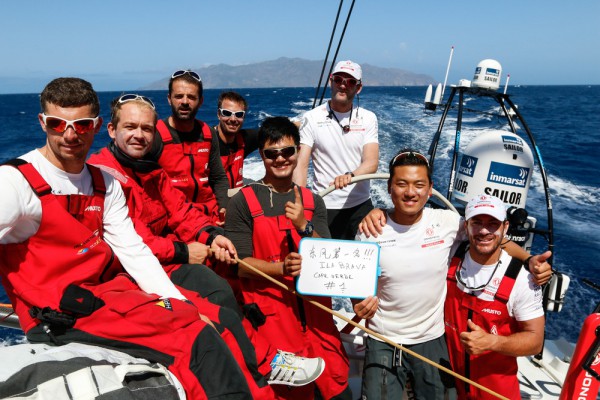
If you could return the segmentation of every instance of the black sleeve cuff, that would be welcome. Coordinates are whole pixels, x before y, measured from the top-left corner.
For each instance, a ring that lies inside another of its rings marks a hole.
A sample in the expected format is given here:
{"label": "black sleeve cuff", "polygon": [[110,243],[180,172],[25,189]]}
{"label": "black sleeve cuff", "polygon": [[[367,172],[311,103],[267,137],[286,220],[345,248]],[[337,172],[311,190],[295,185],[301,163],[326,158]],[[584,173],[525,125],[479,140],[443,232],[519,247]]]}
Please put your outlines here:
{"label": "black sleeve cuff", "polygon": [[218,235],[224,235],[224,231],[222,228],[214,226],[208,226],[203,228],[198,232],[197,237],[197,241],[198,241],[207,245],[210,246],[214,240]]}
{"label": "black sleeve cuff", "polygon": [[189,252],[188,248],[186,244],[182,242],[173,242],[174,246],[174,254],[175,252],[173,259],[170,261],[174,264],[187,264],[189,261]]}

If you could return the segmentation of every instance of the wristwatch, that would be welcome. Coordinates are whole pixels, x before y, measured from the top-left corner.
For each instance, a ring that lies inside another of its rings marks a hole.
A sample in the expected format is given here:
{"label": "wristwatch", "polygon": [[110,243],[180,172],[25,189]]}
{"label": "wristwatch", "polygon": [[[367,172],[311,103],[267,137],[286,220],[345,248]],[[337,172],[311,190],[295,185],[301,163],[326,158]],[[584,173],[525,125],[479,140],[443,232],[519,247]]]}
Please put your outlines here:
{"label": "wristwatch", "polygon": [[351,175],[352,178],[356,176],[355,175],[354,173],[349,171],[350,172],[345,172],[345,175]]}
{"label": "wristwatch", "polygon": [[314,230],[314,226],[312,222],[309,219],[306,224],[305,229],[301,231],[302,230],[297,230],[298,234],[303,237],[312,236]]}

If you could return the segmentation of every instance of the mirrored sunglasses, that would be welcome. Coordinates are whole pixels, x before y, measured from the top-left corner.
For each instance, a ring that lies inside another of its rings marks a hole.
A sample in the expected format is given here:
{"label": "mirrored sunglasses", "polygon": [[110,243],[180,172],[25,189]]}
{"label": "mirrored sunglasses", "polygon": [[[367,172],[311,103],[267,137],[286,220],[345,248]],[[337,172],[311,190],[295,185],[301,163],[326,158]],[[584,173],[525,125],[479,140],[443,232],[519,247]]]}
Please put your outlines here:
{"label": "mirrored sunglasses", "polygon": [[356,86],[356,85],[360,83],[360,81],[354,78],[344,78],[338,75],[332,75],[331,79],[335,84],[339,86],[344,85],[350,88],[352,88]]}
{"label": "mirrored sunglasses", "polygon": [[424,162],[427,166],[429,166],[429,162],[427,158],[427,157],[420,153],[411,151],[409,152],[402,152],[398,154],[392,159],[391,164],[393,167],[396,162],[409,157],[413,157]]}
{"label": "mirrored sunglasses", "polygon": [[59,133],[64,133],[70,126],[77,134],[81,135],[86,134],[93,131],[96,127],[99,121],[99,117],[91,118],[84,118],[73,120],[69,120],[54,116],[49,116],[45,114],[42,114],[42,119],[45,126],[50,129]]}
{"label": "mirrored sunglasses", "polygon": [[118,104],[122,104],[127,102],[129,101],[140,100],[146,103],[152,107],[155,110],[155,106],[151,99],[145,96],[140,95],[136,94],[126,94],[121,96],[118,100]]}
{"label": "mirrored sunglasses", "polygon": [[244,111],[237,111],[235,112],[227,109],[219,108],[219,112],[222,117],[228,118],[234,116],[239,119],[245,118],[244,117],[246,112]]}
{"label": "mirrored sunglasses", "polygon": [[281,148],[267,148],[263,149],[263,153],[266,159],[276,160],[280,156],[286,159],[291,157],[297,153],[297,146],[288,146]]}
{"label": "mirrored sunglasses", "polygon": [[173,79],[177,78],[186,74],[188,74],[192,77],[199,82],[201,82],[201,77],[196,72],[189,70],[180,70],[176,71],[172,74],[171,79]]}

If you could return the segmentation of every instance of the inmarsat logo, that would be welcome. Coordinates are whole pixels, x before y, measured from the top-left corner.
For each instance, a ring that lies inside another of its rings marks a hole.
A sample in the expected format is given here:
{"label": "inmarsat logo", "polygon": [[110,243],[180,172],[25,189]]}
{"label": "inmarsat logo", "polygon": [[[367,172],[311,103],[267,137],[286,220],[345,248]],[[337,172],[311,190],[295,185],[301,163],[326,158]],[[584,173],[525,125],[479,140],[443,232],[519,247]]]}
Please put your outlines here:
{"label": "inmarsat logo", "polygon": [[502,135],[502,139],[503,143],[516,145],[521,146],[523,145],[523,141],[519,138],[514,136]]}
{"label": "inmarsat logo", "polygon": [[476,168],[478,158],[467,155],[463,155],[460,166],[459,167],[459,173],[472,177]]}
{"label": "inmarsat logo", "polygon": [[525,187],[530,170],[529,168],[522,167],[496,162],[491,162],[488,174],[487,181],[497,183],[518,187]]}
{"label": "inmarsat logo", "polygon": [[494,76],[498,76],[500,75],[500,71],[498,69],[492,68],[487,68],[486,71],[486,75]]}

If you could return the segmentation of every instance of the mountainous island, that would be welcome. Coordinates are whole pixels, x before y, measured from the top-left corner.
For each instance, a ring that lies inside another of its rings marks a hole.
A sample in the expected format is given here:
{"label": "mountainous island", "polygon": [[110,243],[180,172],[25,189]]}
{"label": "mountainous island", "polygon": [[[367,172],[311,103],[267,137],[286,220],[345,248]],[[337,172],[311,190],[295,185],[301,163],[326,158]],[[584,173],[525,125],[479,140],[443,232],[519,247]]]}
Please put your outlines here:
{"label": "mountainous island", "polygon": [[[209,89],[220,88],[255,88],[278,87],[316,87],[321,73],[323,61],[316,61],[297,58],[287,58],[283,57],[275,60],[236,66],[220,64],[192,69],[200,74],[205,88]],[[363,70],[363,85],[368,86],[418,86],[427,85],[436,81],[430,76],[395,68],[383,68],[364,63],[360,65]],[[146,90],[162,90],[168,86],[168,78],[150,83],[140,89]],[[329,68],[325,72],[329,72]]]}

